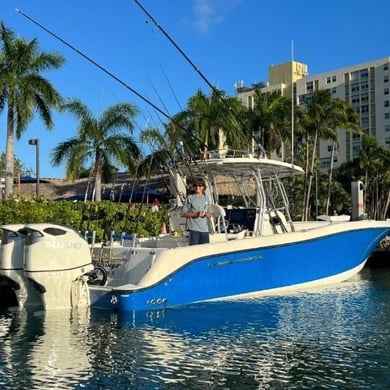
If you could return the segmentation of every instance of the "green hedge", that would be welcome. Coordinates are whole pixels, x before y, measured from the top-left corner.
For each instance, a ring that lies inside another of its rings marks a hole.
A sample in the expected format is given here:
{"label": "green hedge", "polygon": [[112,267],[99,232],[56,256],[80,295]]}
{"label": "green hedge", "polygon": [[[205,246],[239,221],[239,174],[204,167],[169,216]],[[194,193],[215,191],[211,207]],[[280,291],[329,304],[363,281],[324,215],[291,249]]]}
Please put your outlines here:
{"label": "green hedge", "polygon": [[52,201],[42,197],[36,199],[18,199],[4,200],[0,201],[0,225],[20,223],[22,224],[31,223],[52,223],[70,226],[83,233],[87,231],[96,231],[96,240],[107,239],[110,237],[112,231],[129,234],[135,233],[140,237],[154,236],[160,233],[163,223],[168,224],[168,205],[162,205],[159,212],[153,212],[150,206],[143,204],[123,204],[106,201],[98,202],[88,202]]}

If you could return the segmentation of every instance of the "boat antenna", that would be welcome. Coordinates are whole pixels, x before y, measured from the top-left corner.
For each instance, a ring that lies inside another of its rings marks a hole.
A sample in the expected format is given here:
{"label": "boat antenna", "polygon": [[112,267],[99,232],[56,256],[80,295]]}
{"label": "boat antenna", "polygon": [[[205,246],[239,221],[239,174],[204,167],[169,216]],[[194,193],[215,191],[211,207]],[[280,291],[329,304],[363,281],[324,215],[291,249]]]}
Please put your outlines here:
{"label": "boat antenna", "polygon": [[[172,44],[186,60],[206,83],[211,89],[218,97],[228,110],[241,125],[244,128],[246,128],[245,124],[224,98],[221,93],[206,77],[202,72],[189,57],[178,45],[170,36],[159,24],[155,19],[145,8],[138,0],[133,0],[138,6],[147,16],[154,24]],[[257,141],[251,132],[251,137],[255,140],[258,146],[264,154],[266,153],[262,145],[259,143]]]}
{"label": "boat antenna", "polygon": [[152,107],[158,112],[171,121],[203,146],[208,146],[205,143],[195,136],[178,122],[174,120],[171,116],[157,106],[151,101],[144,96],[114,74],[106,68],[101,65],[81,51],[74,46],[69,43],[59,36],[45,27],[34,19],[16,7],[15,11],[43,30],[62,43],[85,59],[89,62],[112,78],[130,91],[146,103]]}

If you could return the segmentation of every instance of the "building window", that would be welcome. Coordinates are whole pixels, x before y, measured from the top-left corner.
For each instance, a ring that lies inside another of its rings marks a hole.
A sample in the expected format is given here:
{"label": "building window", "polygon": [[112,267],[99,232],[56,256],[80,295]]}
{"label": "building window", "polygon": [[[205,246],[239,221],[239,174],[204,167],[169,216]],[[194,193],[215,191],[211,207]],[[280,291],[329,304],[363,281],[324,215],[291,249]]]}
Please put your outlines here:
{"label": "building window", "polygon": [[390,132],[390,125],[385,125],[385,132]]}
{"label": "building window", "polygon": [[305,96],[304,94],[303,101],[304,103],[308,103],[312,101],[313,99],[313,95],[311,94],[306,94]]}
{"label": "building window", "polygon": [[361,95],[361,101],[362,103],[366,103],[370,100],[369,99],[368,93],[365,93]]}
{"label": "building window", "polygon": [[351,101],[352,104],[359,104],[360,102],[359,95],[355,95],[357,96],[352,96]]}
{"label": "building window", "polygon": [[352,72],[351,75],[351,81],[358,81],[359,79],[359,72],[355,71],[356,72]]}
{"label": "building window", "polygon": [[306,88],[308,93],[311,92],[313,92],[314,85],[313,87],[313,82],[310,82],[306,83]]}
{"label": "building window", "polygon": [[389,68],[389,63],[385,63],[383,66],[383,70],[388,70]]}
{"label": "building window", "polygon": [[360,150],[360,145],[354,145],[352,148],[353,154],[359,154]]}
{"label": "building window", "polygon": [[327,148],[328,152],[331,152],[332,150],[332,146],[330,145],[329,144]]}
{"label": "building window", "polygon": [[386,119],[390,119],[390,112],[389,114],[388,112],[384,114],[384,118]]}
{"label": "building window", "polygon": [[389,102],[387,99],[384,103],[384,107],[389,107],[390,105],[389,106]]}
{"label": "building window", "polygon": [[384,95],[389,95],[389,88],[385,88],[384,91]]}
{"label": "building window", "polygon": [[361,111],[360,111],[362,114],[370,112],[369,111],[369,106],[367,105],[362,105],[361,107]]}
{"label": "building window", "polygon": [[331,77],[330,76],[326,78],[326,84],[330,84],[331,82]]}
{"label": "building window", "polygon": [[332,77],[332,82],[336,82],[336,77],[334,74]]}
{"label": "building window", "polygon": [[359,83],[355,83],[353,84],[352,84],[351,88],[352,92],[356,92],[359,91]]}
{"label": "building window", "polygon": [[385,144],[388,145],[390,144],[390,137],[385,137]]}
{"label": "building window", "polygon": [[368,117],[365,117],[361,118],[361,126],[365,128],[368,127],[369,123],[369,119]]}
{"label": "building window", "polygon": [[361,70],[360,73],[360,78],[368,78],[368,69],[363,69],[365,70]]}
{"label": "building window", "polygon": [[337,88],[335,87],[334,87],[331,89],[331,93],[334,94],[338,93],[337,92]]}
{"label": "building window", "polygon": [[384,83],[390,82],[389,81],[389,77],[390,76],[386,75],[384,77]]}

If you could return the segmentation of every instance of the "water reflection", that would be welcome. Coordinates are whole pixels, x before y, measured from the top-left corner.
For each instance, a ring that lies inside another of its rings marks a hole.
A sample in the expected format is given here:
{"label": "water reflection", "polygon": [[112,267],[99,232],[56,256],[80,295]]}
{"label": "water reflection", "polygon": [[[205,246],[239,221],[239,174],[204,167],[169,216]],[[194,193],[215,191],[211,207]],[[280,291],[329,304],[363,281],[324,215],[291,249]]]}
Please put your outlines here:
{"label": "water reflection", "polygon": [[288,296],[282,296],[239,302],[201,304],[181,309],[144,313],[124,313],[118,314],[100,311],[30,313],[14,311],[0,312],[0,388],[24,388],[156,389],[177,388],[199,389],[210,388],[216,389],[237,388],[255,389],[326,388],[367,388],[389,386],[388,371],[389,365],[390,331],[386,325],[390,319],[390,271],[367,270],[358,278],[331,288]]}
{"label": "water reflection", "polygon": [[91,370],[89,359],[91,354],[87,344],[89,338],[86,338],[89,319],[89,311],[59,311],[37,312],[15,309],[5,312],[0,318],[0,336],[2,341],[0,345],[1,361],[1,374],[0,384],[7,388],[48,388],[69,389],[74,388],[72,383],[78,383],[83,376],[87,380]]}

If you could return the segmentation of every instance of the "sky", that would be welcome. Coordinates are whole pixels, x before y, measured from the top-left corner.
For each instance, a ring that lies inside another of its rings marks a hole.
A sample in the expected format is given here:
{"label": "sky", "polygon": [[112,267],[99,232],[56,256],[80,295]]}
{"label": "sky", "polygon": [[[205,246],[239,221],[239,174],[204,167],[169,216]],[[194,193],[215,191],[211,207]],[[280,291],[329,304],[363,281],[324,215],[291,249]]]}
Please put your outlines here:
{"label": "sky", "polygon": [[[112,105],[124,102],[134,104],[141,112],[135,119],[134,139],[138,142],[140,130],[151,127],[162,129],[162,124],[171,116],[185,109],[188,99],[200,89],[206,94],[210,93],[209,83],[231,96],[235,95],[235,83],[241,81],[248,87],[260,81],[268,81],[268,70],[270,66],[294,60],[308,65],[310,76],[390,56],[390,2],[386,0],[302,0],[298,2],[290,0],[138,0],[158,24],[149,18],[134,0],[105,1],[101,0],[1,0],[0,20],[19,37],[29,40],[36,38],[42,51],[59,52],[67,59],[63,68],[44,73],[63,97],[81,99],[96,116]],[[55,127],[49,131],[45,129],[41,120],[36,117],[21,138],[15,142],[15,155],[35,176],[36,160],[36,148],[28,143],[28,139],[39,138],[40,177],[65,179],[64,166],[52,167],[50,155],[57,144],[77,135],[77,122],[68,114],[54,113]],[[5,152],[6,126],[4,110],[0,115],[0,152]],[[77,50],[116,77],[111,77],[77,52]],[[45,31],[16,10],[16,8],[49,31]],[[138,144],[145,155],[149,152],[148,145]],[[162,28],[177,46],[168,39],[158,26]],[[191,60],[192,66],[178,48]],[[150,101],[158,110],[144,100]]]}

